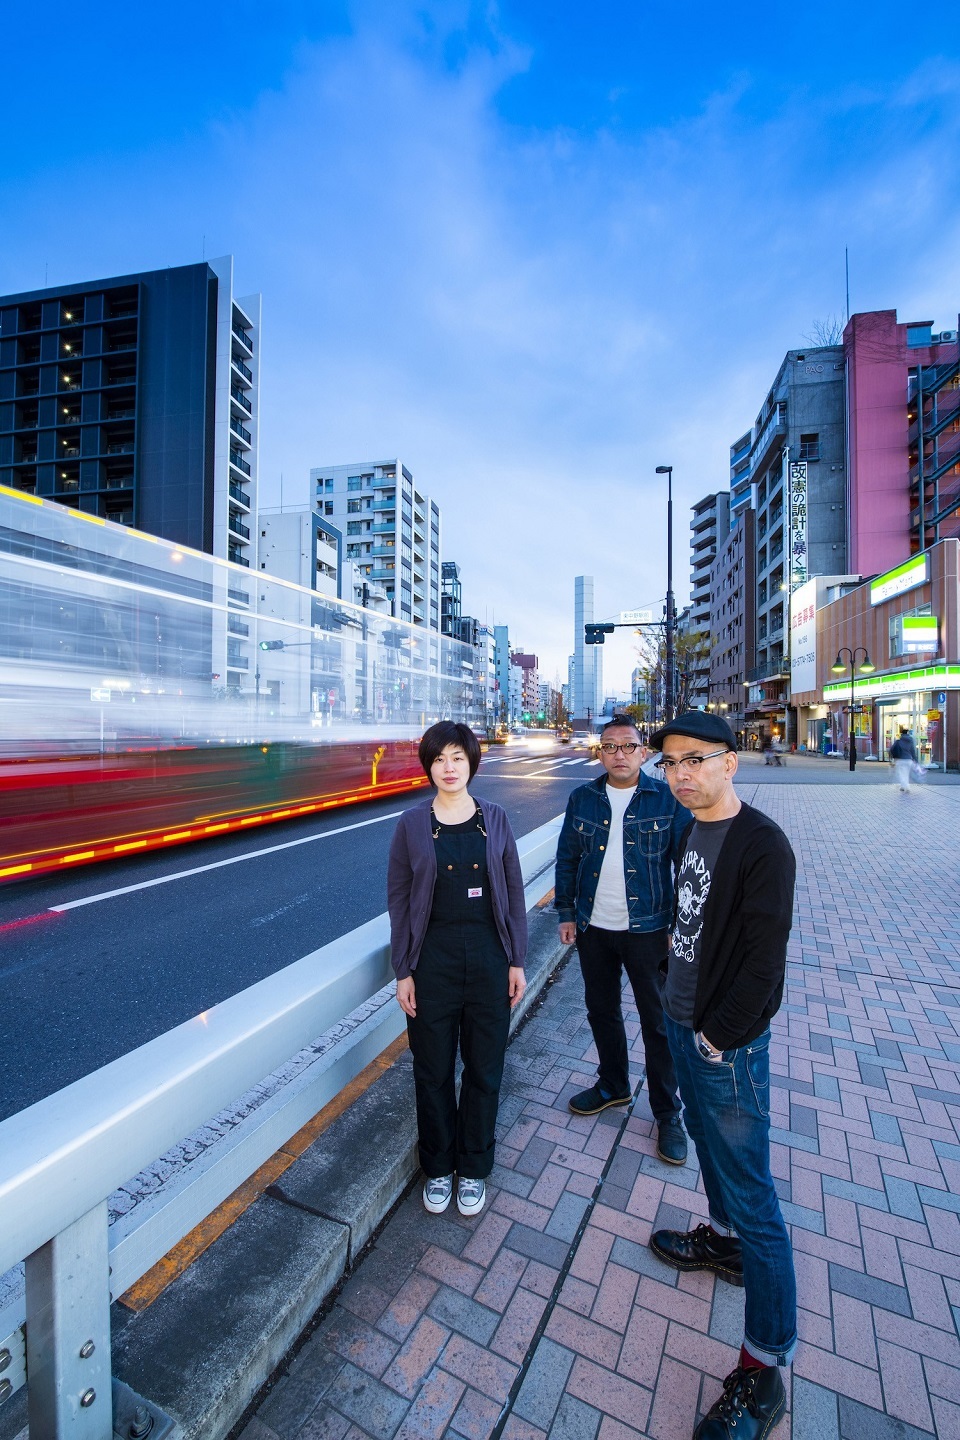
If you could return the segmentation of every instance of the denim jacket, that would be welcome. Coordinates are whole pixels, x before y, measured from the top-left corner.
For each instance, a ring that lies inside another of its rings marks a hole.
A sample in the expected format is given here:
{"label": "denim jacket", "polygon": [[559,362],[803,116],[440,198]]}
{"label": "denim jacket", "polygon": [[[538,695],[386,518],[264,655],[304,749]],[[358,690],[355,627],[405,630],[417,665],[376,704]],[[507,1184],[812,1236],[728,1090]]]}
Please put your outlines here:
{"label": "denim jacket", "polygon": [[[650,932],[666,928],[671,924],[674,894],[672,860],[680,839],[692,820],[690,812],[676,802],[667,785],[641,773],[636,791],[628,803],[623,822],[623,858],[630,932]],[[589,925],[612,812],[606,793],[606,775],[571,792],[558,844],[555,877],[555,907],[561,922],[575,921],[580,931]]]}

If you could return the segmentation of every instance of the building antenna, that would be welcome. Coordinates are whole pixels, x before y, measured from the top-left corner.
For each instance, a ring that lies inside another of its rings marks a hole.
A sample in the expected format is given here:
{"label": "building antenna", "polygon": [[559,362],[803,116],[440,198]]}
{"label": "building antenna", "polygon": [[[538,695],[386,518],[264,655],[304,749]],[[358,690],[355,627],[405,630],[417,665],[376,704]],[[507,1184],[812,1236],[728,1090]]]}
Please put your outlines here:
{"label": "building antenna", "polygon": [[849,248],[845,246],[845,266],[846,288],[846,320],[848,323],[850,316],[850,290],[849,267]]}
{"label": "building antenna", "polygon": [[284,503],[283,496],[283,474],[281,471],[280,476],[280,485],[281,513],[283,510]]}
{"label": "building antenna", "polygon": [[205,260],[205,232],[202,237],[202,260]]}

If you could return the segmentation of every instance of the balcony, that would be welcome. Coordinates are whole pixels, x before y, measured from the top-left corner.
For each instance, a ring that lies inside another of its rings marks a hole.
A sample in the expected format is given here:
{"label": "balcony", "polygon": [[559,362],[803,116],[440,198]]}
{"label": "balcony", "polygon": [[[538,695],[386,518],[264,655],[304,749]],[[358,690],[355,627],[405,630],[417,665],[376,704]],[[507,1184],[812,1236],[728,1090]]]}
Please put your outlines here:
{"label": "balcony", "polygon": [[238,387],[231,385],[231,396],[235,402],[239,404],[248,414],[252,414],[252,405],[245,392]]}
{"label": "balcony", "polygon": [[231,418],[230,425],[230,430],[248,445],[252,444],[252,434],[242,424],[237,418]]}
{"label": "balcony", "polygon": [[232,562],[243,566],[249,568],[249,561],[238,547],[231,545],[228,551],[228,559]]}
{"label": "balcony", "polygon": [[253,345],[252,338],[243,328],[238,322],[234,321],[231,328],[233,336],[243,344],[252,356],[253,351]]}
{"label": "balcony", "polygon": [[228,634],[244,637],[248,637],[250,629],[249,625],[239,618],[233,615],[229,615],[227,623]]}
{"label": "balcony", "polygon": [[394,581],[396,577],[395,568],[384,568],[374,567],[370,573],[370,578],[376,581]]}
{"label": "balcony", "polygon": [[230,451],[230,463],[248,476],[252,474],[250,465],[244,458],[241,451],[232,449]]}
{"label": "balcony", "polygon": [[228,651],[227,662],[228,666],[236,669],[247,670],[249,667],[249,660],[245,657],[236,653]]}
{"label": "balcony", "polygon": [[249,592],[235,588],[228,587],[227,595],[229,599],[243,605],[249,605],[250,597]]}
{"label": "balcony", "polygon": [[123,441],[121,442],[114,442],[107,445],[104,452],[108,455],[113,455],[130,454],[134,452],[134,441]]}
{"label": "balcony", "polygon": [[237,356],[232,354],[231,359],[232,364],[244,378],[252,384],[253,380],[253,375],[251,369]]}
{"label": "balcony", "polygon": [[396,484],[396,479],[392,476],[380,476],[373,479],[371,483],[374,489],[386,489],[395,490]]}
{"label": "balcony", "polygon": [[746,682],[753,684],[785,679],[786,675],[783,658],[765,662],[748,670],[745,677]]}
{"label": "balcony", "polygon": [[105,419],[111,421],[131,418],[135,418],[135,407],[132,406],[123,408],[109,409]]}
{"label": "balcony", "polygon": [[250,536],[250,531],[248,527],[244,526],[237,516],[231,514],[228,522],[230,531],[248,541]]}
{"label": "balcony", "polygon": [[370,553],[373,557],[392,558],[396,556],[396,546],[375,546]]}
{"label": "balcony", "polygon": [[242,505],[248,510],[252,507],[249,494],[243,490],[240,486],[231,480],[229,483],[229,493],[232,500]]}
{"label": "balcony", "polygon": [[395,534],[396,527],[394,523],[382,523],[372,525],[369,533],[376,534]]}
{"label": "balcony", "polygon": [[396,503],[394,499],[385,500],[376,500],[373,502],[372,509],[379,512],[395,511],[396,507]]}

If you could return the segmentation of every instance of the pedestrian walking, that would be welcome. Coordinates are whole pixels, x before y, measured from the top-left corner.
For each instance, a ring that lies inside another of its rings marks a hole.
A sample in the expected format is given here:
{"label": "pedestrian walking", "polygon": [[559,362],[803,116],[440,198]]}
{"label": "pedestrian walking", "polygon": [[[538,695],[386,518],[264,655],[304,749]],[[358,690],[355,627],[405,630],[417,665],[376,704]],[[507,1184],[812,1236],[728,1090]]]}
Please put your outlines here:
{"label": "pedestrian walking", "polygon": [[[524,994],[527,926],[523,884],[515,840],[504,810],[493,802],[475,800],[468,789],[482,758],[477,738],[466,725],[445,721],[428,728],[419,745],[419,759],[434,791],[433,797],[401,815],[390,848],[387,881],[392,963],[397,976],[397,999],[406,1015],[415,1084],[420,1164],[425,1176],[422,1201],[429,1212],[439,1215],[449,1206],[457,1176],[457,1207],[462,1215],[477,1215],[485,1201],[485,1181],[494,1165],[496,1120],[511,1010]],[[457,1100],[455,1069],[458,1047],[464,1066]]]}
{"label": "pedestrian walking", "polygon": [[640,1020],[651,1110],[658,1127],[657,1156],[668,1164],[683,1165],[687,1156],[687,1143],[681,1120],[676,1073],[667,1038],[661,997],[673,900],[672,852],[691,818],[663,783],[641,772],[647,752],[631,719],[616,715],[601,731],[599,753],[605,774],[571,793],[558,843],[555,878],[555,901],[562,944],[576,943],[583,979],[587,1015],[598,1054],[597,1082],[568,1101],[571,1112],[585,1116],[630,1102],[632,1096],[621,993],[623,971],[629,978]]}
{"label": "pedestrian walking", "polygon": [[796,1295],[792,1250],[769,1168],[769,1023],[781,1004],[795,883],[795,857],[786,836],[765,814],[740,801],[732,784],[737,768],[736,736],[723,718],[694,710],[670,722],[652,737],[674,797],[694,815],[678,850],[676,911],[664,995],[668,1039],[675,1059],[686,1124],[697,1150],[710,1218],[687,1233],[662,1229],[651,1236],[650,1247],[660,1259],[682,1271],[706,1270],[745,1290],[745,1331],[738,1364],[724,1381],[723,1392],[694,1430],[694,1440],[757,1440],[768,1435],[786,1407],[781,1369],[791,1363],[797,1340]]}
{"label": "pedestrian walking", "polygon": [[919,768],[919,761],[913,736],[909,729],[901,727],[898,737],[890,747],[889,756],[893,763],[896,783],[899,787],[901,793],[909,793],[911,780],[915,766]]}

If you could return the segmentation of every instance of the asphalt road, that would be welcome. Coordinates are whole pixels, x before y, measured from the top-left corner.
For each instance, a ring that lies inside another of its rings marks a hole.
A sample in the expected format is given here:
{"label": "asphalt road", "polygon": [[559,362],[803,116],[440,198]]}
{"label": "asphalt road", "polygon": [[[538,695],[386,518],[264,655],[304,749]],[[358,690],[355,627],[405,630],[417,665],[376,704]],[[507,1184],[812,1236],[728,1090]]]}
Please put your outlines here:
{"label": "asphalt road", "polygon": [[[260,829],[256,834],[181,846],[167,854],[84,868],[69,875],[9,886],[0,891],[0,1120],[252,984],[385,910],[386,857],[398,813],[423,799],[422,795],[390,799]],[[584,752],[547,741],[490,750],[471,788],[505,807],[518,837],[562,812],[570,789],[600,772]]]}

